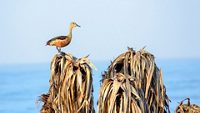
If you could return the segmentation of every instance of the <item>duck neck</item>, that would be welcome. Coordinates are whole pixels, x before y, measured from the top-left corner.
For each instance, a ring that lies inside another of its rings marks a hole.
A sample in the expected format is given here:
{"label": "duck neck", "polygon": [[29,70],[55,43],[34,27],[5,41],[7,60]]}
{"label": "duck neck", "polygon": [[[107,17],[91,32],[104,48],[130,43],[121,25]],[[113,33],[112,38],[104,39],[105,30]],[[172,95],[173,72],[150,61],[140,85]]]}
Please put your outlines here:
{"label": "duck neck", "polygon": [[72,35],[72,29],[74,28],[70,27],[69,28],[68,38],[69,36],[71,39]]}

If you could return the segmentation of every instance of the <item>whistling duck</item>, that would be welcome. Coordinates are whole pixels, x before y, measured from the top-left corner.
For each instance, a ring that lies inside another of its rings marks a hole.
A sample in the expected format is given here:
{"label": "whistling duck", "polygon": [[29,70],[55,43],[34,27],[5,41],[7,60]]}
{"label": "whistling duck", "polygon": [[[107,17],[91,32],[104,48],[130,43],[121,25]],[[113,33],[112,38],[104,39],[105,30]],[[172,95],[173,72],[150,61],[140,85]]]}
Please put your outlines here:
{"label": "whistling duck", "polygon": [[70,41],[71,43],[72,35],[72,29],[76,27],[81,27],[79,25],[74,22],[71,22],[69,26],[69,34],[66,36],[58,36],[53,38],[48,41],[47,41],[46,45],[52,46],[56,46],[56,48],[60,54],[61,51],[61,48],[66,46],[69,45]]}

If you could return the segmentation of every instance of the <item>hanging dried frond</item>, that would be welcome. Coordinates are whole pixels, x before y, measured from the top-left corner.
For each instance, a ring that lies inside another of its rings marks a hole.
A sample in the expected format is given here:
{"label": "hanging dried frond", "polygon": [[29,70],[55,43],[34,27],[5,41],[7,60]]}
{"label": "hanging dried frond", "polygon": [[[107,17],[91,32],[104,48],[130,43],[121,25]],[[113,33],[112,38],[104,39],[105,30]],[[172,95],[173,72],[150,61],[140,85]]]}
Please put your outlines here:
{"label": "hanging dried frond", "polygon": [[[182,101],[181,102],[177,108],[176,107],[175,113],[200,113],[200,107],[194,104],[192,104],[191,105],[190,100],[191,99],[187,98],[185,99]],[[188,100],[188,103],[186,104],[183,103],[185,102],[183,101]]]}
{"label": "hanging dried frond", "polygon": [[90,61],[89,62],[88,56],[78,59],[74,58],[73,56],[69,54],[64,54],[66,55],[55,55],[51,63],[51,71],[50,84],[50,88],[48,94],[44,94],[41,96],[41,100],[45,103],[44,104],[41,110],[41,113],[94,113],[93,102],[93,97],[92,74],[91,67],[94,67]]}
{"label": "hanging dried frond", "polygon": [[131,47],[127,52],[120,55],[113,61],[109,67],[107,72],[103,75],[102,84],[100,90],[99,98],[98,103],[98,109],[99,113],[165,113],[169,112],[169,99],[166,94],[166,90],[162,78],[162,72],[157,67],[154,60],[154,56],[143,49],[137,52],[135,52]]}

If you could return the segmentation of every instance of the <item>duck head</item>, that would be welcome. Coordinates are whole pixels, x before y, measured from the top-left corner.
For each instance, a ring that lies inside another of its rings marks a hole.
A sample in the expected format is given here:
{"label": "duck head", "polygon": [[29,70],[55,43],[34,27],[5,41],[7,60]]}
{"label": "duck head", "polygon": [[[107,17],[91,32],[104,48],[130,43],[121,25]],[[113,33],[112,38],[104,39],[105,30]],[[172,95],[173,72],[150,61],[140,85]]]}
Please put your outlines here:
{"label": "duck head", "polygon": [[70,24],[70,28],[80,27],[80,25],[79,25],[75,22],[71,22]]}

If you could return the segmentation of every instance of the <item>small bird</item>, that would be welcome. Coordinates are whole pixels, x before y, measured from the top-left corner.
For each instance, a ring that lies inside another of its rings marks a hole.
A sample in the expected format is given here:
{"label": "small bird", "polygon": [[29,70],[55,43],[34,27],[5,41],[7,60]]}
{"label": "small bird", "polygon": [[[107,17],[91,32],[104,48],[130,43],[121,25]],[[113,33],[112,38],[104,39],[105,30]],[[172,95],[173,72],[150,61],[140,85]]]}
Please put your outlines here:
{"label": "small bird", "polygon": [[61,48],[66,46],[70,44],[72,37],[72,29],[76,27],[81,27],[79,25],[74,22],[71,22],[69,26],[69,32],[67,36],[58,36],[53,38],[48,41],[47,41],[46,45],[52,46],[56,46],[56,48],[60,54],[61,52]]}

